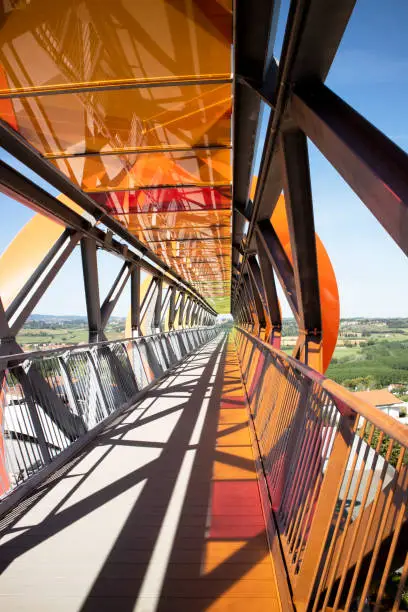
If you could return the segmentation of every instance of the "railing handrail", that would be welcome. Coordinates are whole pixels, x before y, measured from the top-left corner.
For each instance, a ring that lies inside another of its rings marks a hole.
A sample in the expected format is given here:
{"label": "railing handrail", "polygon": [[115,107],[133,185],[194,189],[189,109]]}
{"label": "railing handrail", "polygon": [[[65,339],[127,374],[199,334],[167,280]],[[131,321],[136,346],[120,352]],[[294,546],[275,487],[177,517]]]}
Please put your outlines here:
{"label": "railing handrail", "polygon": [[[70,457],[91,439],[107,420],[124,408],[139,400],[146,391],[195,350],[212,340],[220,333],[220,326],[200,326],[126,339],[100,342],[80,347],[53,349],[36,353],[18,353],[4,368],[0,408],[0,503],[6,495],[9,501],[13,491],[20,500],[20,485],[34,486],[35,477],[51,473],[54,465],[62,465],[61,461]],[[28,366],[21,367],[21,361]]]}
{"label": "railing handrail", "polygon": [[142,341],[149,338],[172,334],[173,333],[195,331],[212,327],[217,327],[215,326],[200,326],[188,328],[183,328],[175,329],[164,332],[152,333],[152,334],[129,337],[112,340],[101,341],[84,344],[67,344],[58,348],[16,353],[7,355],[0,356],[0,369],[5,369],[12,363],[13,367],[27,360],[34,359],[60,356],[68,352],[82,352],[94,348],[132,341]]}
{"label": "railing handrail", "polygon": [[[334,381],[326,377],[309,366],[296,360],[296,359],[277,349],[249,332],[243,327],[236,325],[238,329],[278,358],[288,363],[298,371],[313,381],[320,385],[331,395],[334,400],[337,400],[336,404],[345,405],[350,410],[369,421],[375,426],[380,429],[386,434],[405,447],[408,447],[408,426],[398,422],[392,417],[384,413],[378,408],[366,401],[353,395],[353,393]],[[345,413],[345,411],[338,406],[340,412]]]}

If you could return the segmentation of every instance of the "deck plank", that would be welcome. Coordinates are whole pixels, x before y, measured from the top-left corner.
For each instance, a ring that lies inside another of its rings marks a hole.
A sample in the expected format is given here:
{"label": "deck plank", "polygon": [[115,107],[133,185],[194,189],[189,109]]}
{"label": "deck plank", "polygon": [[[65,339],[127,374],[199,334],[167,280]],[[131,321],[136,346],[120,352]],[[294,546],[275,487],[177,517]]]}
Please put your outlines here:
{"label": "deck plank", "polygon": [[59,479],[44,485],[33,493],[34,504],[25,502],[0,539],[0,608],[9,611],[55,610],[70,612],[112,611],[119,612],[187,611],[240,612],[267,610],[273,612],[281,610],[274,571],[268,548],[249,433],[245,394],[241,383],[236,353],[230,337],[221,336],[186,360],[143,399],[102,432]]}

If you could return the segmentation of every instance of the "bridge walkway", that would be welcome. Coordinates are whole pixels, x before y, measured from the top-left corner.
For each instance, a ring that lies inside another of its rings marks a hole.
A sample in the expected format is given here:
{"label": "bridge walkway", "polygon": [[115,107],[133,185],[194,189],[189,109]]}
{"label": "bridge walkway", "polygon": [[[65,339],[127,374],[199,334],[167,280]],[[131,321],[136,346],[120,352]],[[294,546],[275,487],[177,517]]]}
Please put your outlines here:
{"label": "bridge walkway", "polygon": [[90,446],[35,491],[3,520],[0,544],[0,608],[5,611],[104,612],[202,611],[255,612],[281,610],[273,566],[267,544],[248,426],[248,414],[235,351],[231,337],[223,334],[183,362],[137,404],[122,414],[97,437]]}

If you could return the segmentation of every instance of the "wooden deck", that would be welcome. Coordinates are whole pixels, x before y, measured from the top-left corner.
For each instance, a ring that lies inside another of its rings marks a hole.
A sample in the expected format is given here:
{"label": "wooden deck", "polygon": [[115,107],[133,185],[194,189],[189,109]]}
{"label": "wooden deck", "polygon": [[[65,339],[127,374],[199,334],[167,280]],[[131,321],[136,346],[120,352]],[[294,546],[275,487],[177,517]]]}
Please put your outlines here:
{"label": "wooden deck", "polygon": [[235,350],[228,337],[222,336],[190,357],[139,403],[118,418],[79,456],[35,492],[4,520],[0,548],[0,609],[5,611],[72,612],[108,611],[123,612],[183,611],[274,612],[280,610],[274,571],[267,544],[247,420],[248,416]]}

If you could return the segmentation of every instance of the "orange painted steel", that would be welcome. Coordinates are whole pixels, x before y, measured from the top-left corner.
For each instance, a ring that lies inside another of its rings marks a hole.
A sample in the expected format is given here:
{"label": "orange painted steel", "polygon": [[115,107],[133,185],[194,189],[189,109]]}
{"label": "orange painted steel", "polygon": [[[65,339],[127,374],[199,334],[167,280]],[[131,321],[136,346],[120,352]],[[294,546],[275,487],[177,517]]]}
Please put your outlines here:
{"label": "orange painted steel", "polygon": [[270,539],[279,537],[293,593],[293,601],[298,611],[364,610],[367,595],[375,609],[398,609],[404,586],[400,585],[399,594],[388,592],[391,573],[406,564],[408,457],[408,428],[304,364],[271,347],[243,329],[236,330],[236,344],[262,460],[266,484],[276,527],[270,527]]}
{"label": "orange painted steel", "polygon": [[198,232],[202,228],[211,228],[219,226],[229,226],[231,219],[231,210],[211,210],[209,211],[192,211],[194,212],[176,211],[156,212],[152,213],[119,215],[116,218],[124,223],[132,231],[146,231],[150,229],[162,230],[192,228],[197,228]]}
{"label": "orange painted steel", "polygon": [[[322,357],[322,371],[324,372],[330,363],[337,341],[340,319],[339,297],[337,283],[333,267],[324,245],[316,233],[316,244],[318,271],[318,277],[320,296],[322,323],[322,339],[321,343]],[[271,222],[276,232],[284,250],[290,261],[292,262],[289,231],[286,215],[284,195],[281,195],[271,217]]]}

